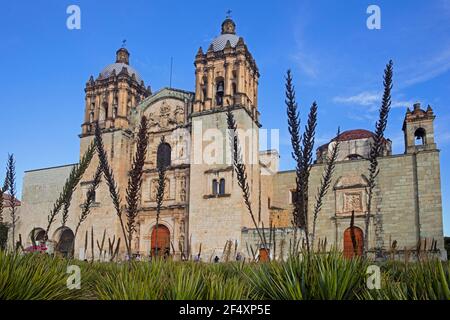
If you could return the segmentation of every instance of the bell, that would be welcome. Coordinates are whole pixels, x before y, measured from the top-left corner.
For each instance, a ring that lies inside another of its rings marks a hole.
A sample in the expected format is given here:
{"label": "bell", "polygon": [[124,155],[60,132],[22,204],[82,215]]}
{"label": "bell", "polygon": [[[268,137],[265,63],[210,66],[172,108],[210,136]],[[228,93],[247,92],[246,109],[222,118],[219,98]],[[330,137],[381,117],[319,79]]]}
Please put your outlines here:
{"label": "bell", "polygon": [[217,92],[223,92],[224,91],[223,82],[219,82],[217,89]]}

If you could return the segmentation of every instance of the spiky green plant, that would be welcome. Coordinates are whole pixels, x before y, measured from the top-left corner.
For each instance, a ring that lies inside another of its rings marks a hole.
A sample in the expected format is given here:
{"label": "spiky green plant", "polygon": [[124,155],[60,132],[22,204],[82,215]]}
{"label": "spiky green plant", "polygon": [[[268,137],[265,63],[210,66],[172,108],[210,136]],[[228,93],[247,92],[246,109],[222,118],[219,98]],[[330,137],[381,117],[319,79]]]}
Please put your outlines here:
{"label": "spiky green plant", "polygon": [[75,165],[70,172],[69,176],[66,180],[62,190],[54,204],[53,207],[48,216],[48,223],[45,232],[45,239],[48,240],[48,234],[50,230],[51,226],[54,222],[57,214],[63,209],[62,220],[62,225],[66,224],[68,216],[68,211],[72,197],[74,191],[82,178],[90,163],[95,152],[95,148],[94,144],[91,144],[80,160],[79,164]]}
{"label": "spiky green plant", "polygon": [[[4,252],[0,252],[0,300],[54,300],[79,299],[86,298],[89,287],[82,285],[80,290],[69,290],[67,287],[67,266],[73,262],[56,257],[52,258],[45,254],[36,253],[24,255],[12,254],[8,254]],[[88,275],[83,273],[83,277]]]}
{"label": "spiky green plant", "polygon": [[114,173],[109,163],[106,151],[104,147],[102,135],[98,122],[96,122],[95,127],[95,144],[97,152],[99,159],[99,165],[102,171],[109,189],[110,196],[117,216],[119,220],[126,247],[127,252],[129,257],[131,257],[131,248],[127,239],[127,234],[123,220],[121,200],[119,190],[114,177]]}
{"label": "spiky green plant", "polygon": [[[136,148],[136,152],[133,160],[132,167],[129,174],[128,185],[126,191],[126,197],[127,205],[126,210],[127,222],[126,227],[128,244],[127,247],[131,249],[132,238],[133,240],[133,234],[136,230],[136,219],[138,212],[138,208],[140,197],[142,182],[143,169],[144,167],[148,144],[149,137],[148,128],[148,121],[146,117],[142,116],[137,136]],[[131,252],[129,252],[129,256],[131,259]]]}
{"label": "spiky green plant", "polygon": [[18,210],[17,212],[16,183],[15,163],[14,154],[8,155],[6,183],[8,187],[9,195],[9,207],[10,219],[12,238],[12,244],[15,251],[16,245],[15,236],[16,226],[19,219],[17,215]]}
{"label": "spiky green plant", "polygon": [[166,275],[164,275],[164,262],[160,261],[155,261],[150,264],[146,264],[133,261],[128,264],[109,264],[109,270],[98,277],[95,285],[97,294],[99,299],[108,300],[159,300],[163,298],[163,294],[166,281]]}
{"label": "spiky green plant", "polygon": [[248,212],[251,218],[258,235],[261,243],[264,249],[268,251],[268,244],[264,232],[261,231],[254,215],[250,198],[250,189],[248,184],[247,179],[246,167],[242,156],[242,152],[237,131],[237,124],[234,117],[231,107],[228,107],[227,112],[227,123],[230,142],[232,153],[232,160],[234,171],[236,172],[238,185],[241,189],[244,202]]}
{"label": "spiky green plant", "polygon": [[[323,200],[330,186],[336,163],[339,151],[340,142],[339,139],[336,139],[335,144],[333,145],[331,153],[327,160],[327,164],[325,168],[321,179],[320,186],[317,191],[316,200],[315,206],[313,212],[313,226],[311,243],[311,247],[314,248],[314,244],[316,232],[316,226],[318,215],[321,209],[323,204]],[[338,128],[336,138],[340,136],[340,128]]]}
{"label": "spiky green plant", "polygon": [[[367,191],[367,210],[365,217],[364,248],[364,255],[367,256],[369,241],[368,239],[372,205],[374,189],[376,185],[376,178],[379,174],[378,159],[382,154],[384,141],[384,135],[391,106],[391,97],[393,70],[393,63],[391,59],[384,70],[384,91],[381,105],[379,111],[379,118],[376,123],[376,127],[373,144],[371,146],[369,157],[369,173]],[[378,244],[382,238],[378,233],[377,236],[377,255],[381,255],[382,244]],[[379,217],[379,223],[381,223],[381,217]]]}
{"label": "spiky green plant", "polygon": [[[157,165],[158,177],[158,186],[156,196],[156,213],[155,236],[155,257],[158,257],[158,232],[160,217],[161,210],[164,198],[165,190],[165,177],[166,173],[167,165],[163,160]],[[165,144],[165,138],[163,135],[161,138],[160,145]]]}

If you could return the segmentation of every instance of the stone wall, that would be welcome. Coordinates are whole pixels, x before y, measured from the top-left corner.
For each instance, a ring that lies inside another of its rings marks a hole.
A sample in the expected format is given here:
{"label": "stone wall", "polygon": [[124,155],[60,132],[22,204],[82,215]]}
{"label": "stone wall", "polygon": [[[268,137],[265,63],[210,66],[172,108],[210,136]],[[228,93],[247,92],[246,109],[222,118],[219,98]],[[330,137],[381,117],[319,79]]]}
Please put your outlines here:
{"label": "stone wall", "polygon": [[[414,249],[419,239],[427,238],[430,244],[432,239],[438,240],[438,248],[444,252],[443,245],[443,232],[439,161],[439,151],[424,151],[417,154],[408,154],[383,157],[379,161],[380,169],[373,201],[372,214],[381,213],[383,230],[382,237],[385,249],[389,246],[391,241],[396,240],[399,248]],[[342,249],[343,243],[343,232],[349,227],[350,215],[344,212],[340,215],[338,209],[343,198],[339,193],[351,193],[360,192],[364,200],[364,186],[356,185],[340,188],[336,183],[344,177],[351,181],[355,177],[363,177],[367,174],[368,160],[338,161],[330,189],[324,199],[322,209],[318,216],[317,223],[316,239],[324,239]],[[291,227],[290,219],[293,207],[290,201],[290,190],[295,189],[295,171],[279,172],[274,179],[274,186],[273,203],[281,209],[271,214],[278,219],[277,227]],[[325,166],[321,164],[312,166],[309,188],[309,212],[314,212],[315,198]],[[360,208],[357,202],[352,201],[356,214],[355,225],[365,231],[364,216],[366,209],[363,202]],[[369,232],[369,248],[375,248],[375,237],[374,222],[372,217]],[[310,230],[312,230],[312,218],[310,218]]]}

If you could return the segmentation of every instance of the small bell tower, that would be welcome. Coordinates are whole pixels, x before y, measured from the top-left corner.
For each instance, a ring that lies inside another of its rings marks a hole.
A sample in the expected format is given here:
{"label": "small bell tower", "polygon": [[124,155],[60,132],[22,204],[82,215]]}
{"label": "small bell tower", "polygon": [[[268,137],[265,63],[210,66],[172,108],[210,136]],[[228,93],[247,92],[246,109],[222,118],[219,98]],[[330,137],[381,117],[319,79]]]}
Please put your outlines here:
{"label": "small bell tower", "polygon": [[412,111],[408,107],[403,126],[405,141],[405,154],[416,153],[423,150],[433,150],[438,149],[434,140],[434,122],[435,116],[431,107],[429,105],[426,110],[421,109],[420,103],[415,103]]}
{"label": "small bell tower", "polygon": [[210,112],[216,110],[222,110],[228,106],[242,107],[249,113],[254,121],[258,123],[258,116],[259,116],[257,99],[258,93],[259,72],[256,63],[243,39],[236,34],[236,24],[228,15],[221,25],[221,34],[214,39],[205,53],[201,47],[197,53],[194,61],[196,78],[194,108],[193,112]]}

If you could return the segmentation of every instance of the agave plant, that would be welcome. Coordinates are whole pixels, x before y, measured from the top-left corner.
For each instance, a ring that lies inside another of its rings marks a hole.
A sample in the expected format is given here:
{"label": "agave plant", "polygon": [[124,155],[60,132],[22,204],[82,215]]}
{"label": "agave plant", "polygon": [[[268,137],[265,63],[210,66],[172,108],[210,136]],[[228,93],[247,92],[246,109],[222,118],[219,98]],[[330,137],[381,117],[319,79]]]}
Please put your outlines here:
{"label": "agave plant", "polygon": [[67,266],[72,263],[70,261],[58,258],[52,258],[45,254],[37,253],[33,253],[24,255],[8,254],[0,251],[0,300],[53,300],[82,299],[87,297],[88,286],[82,285],[80,290],[69,290],[67,286]]}

